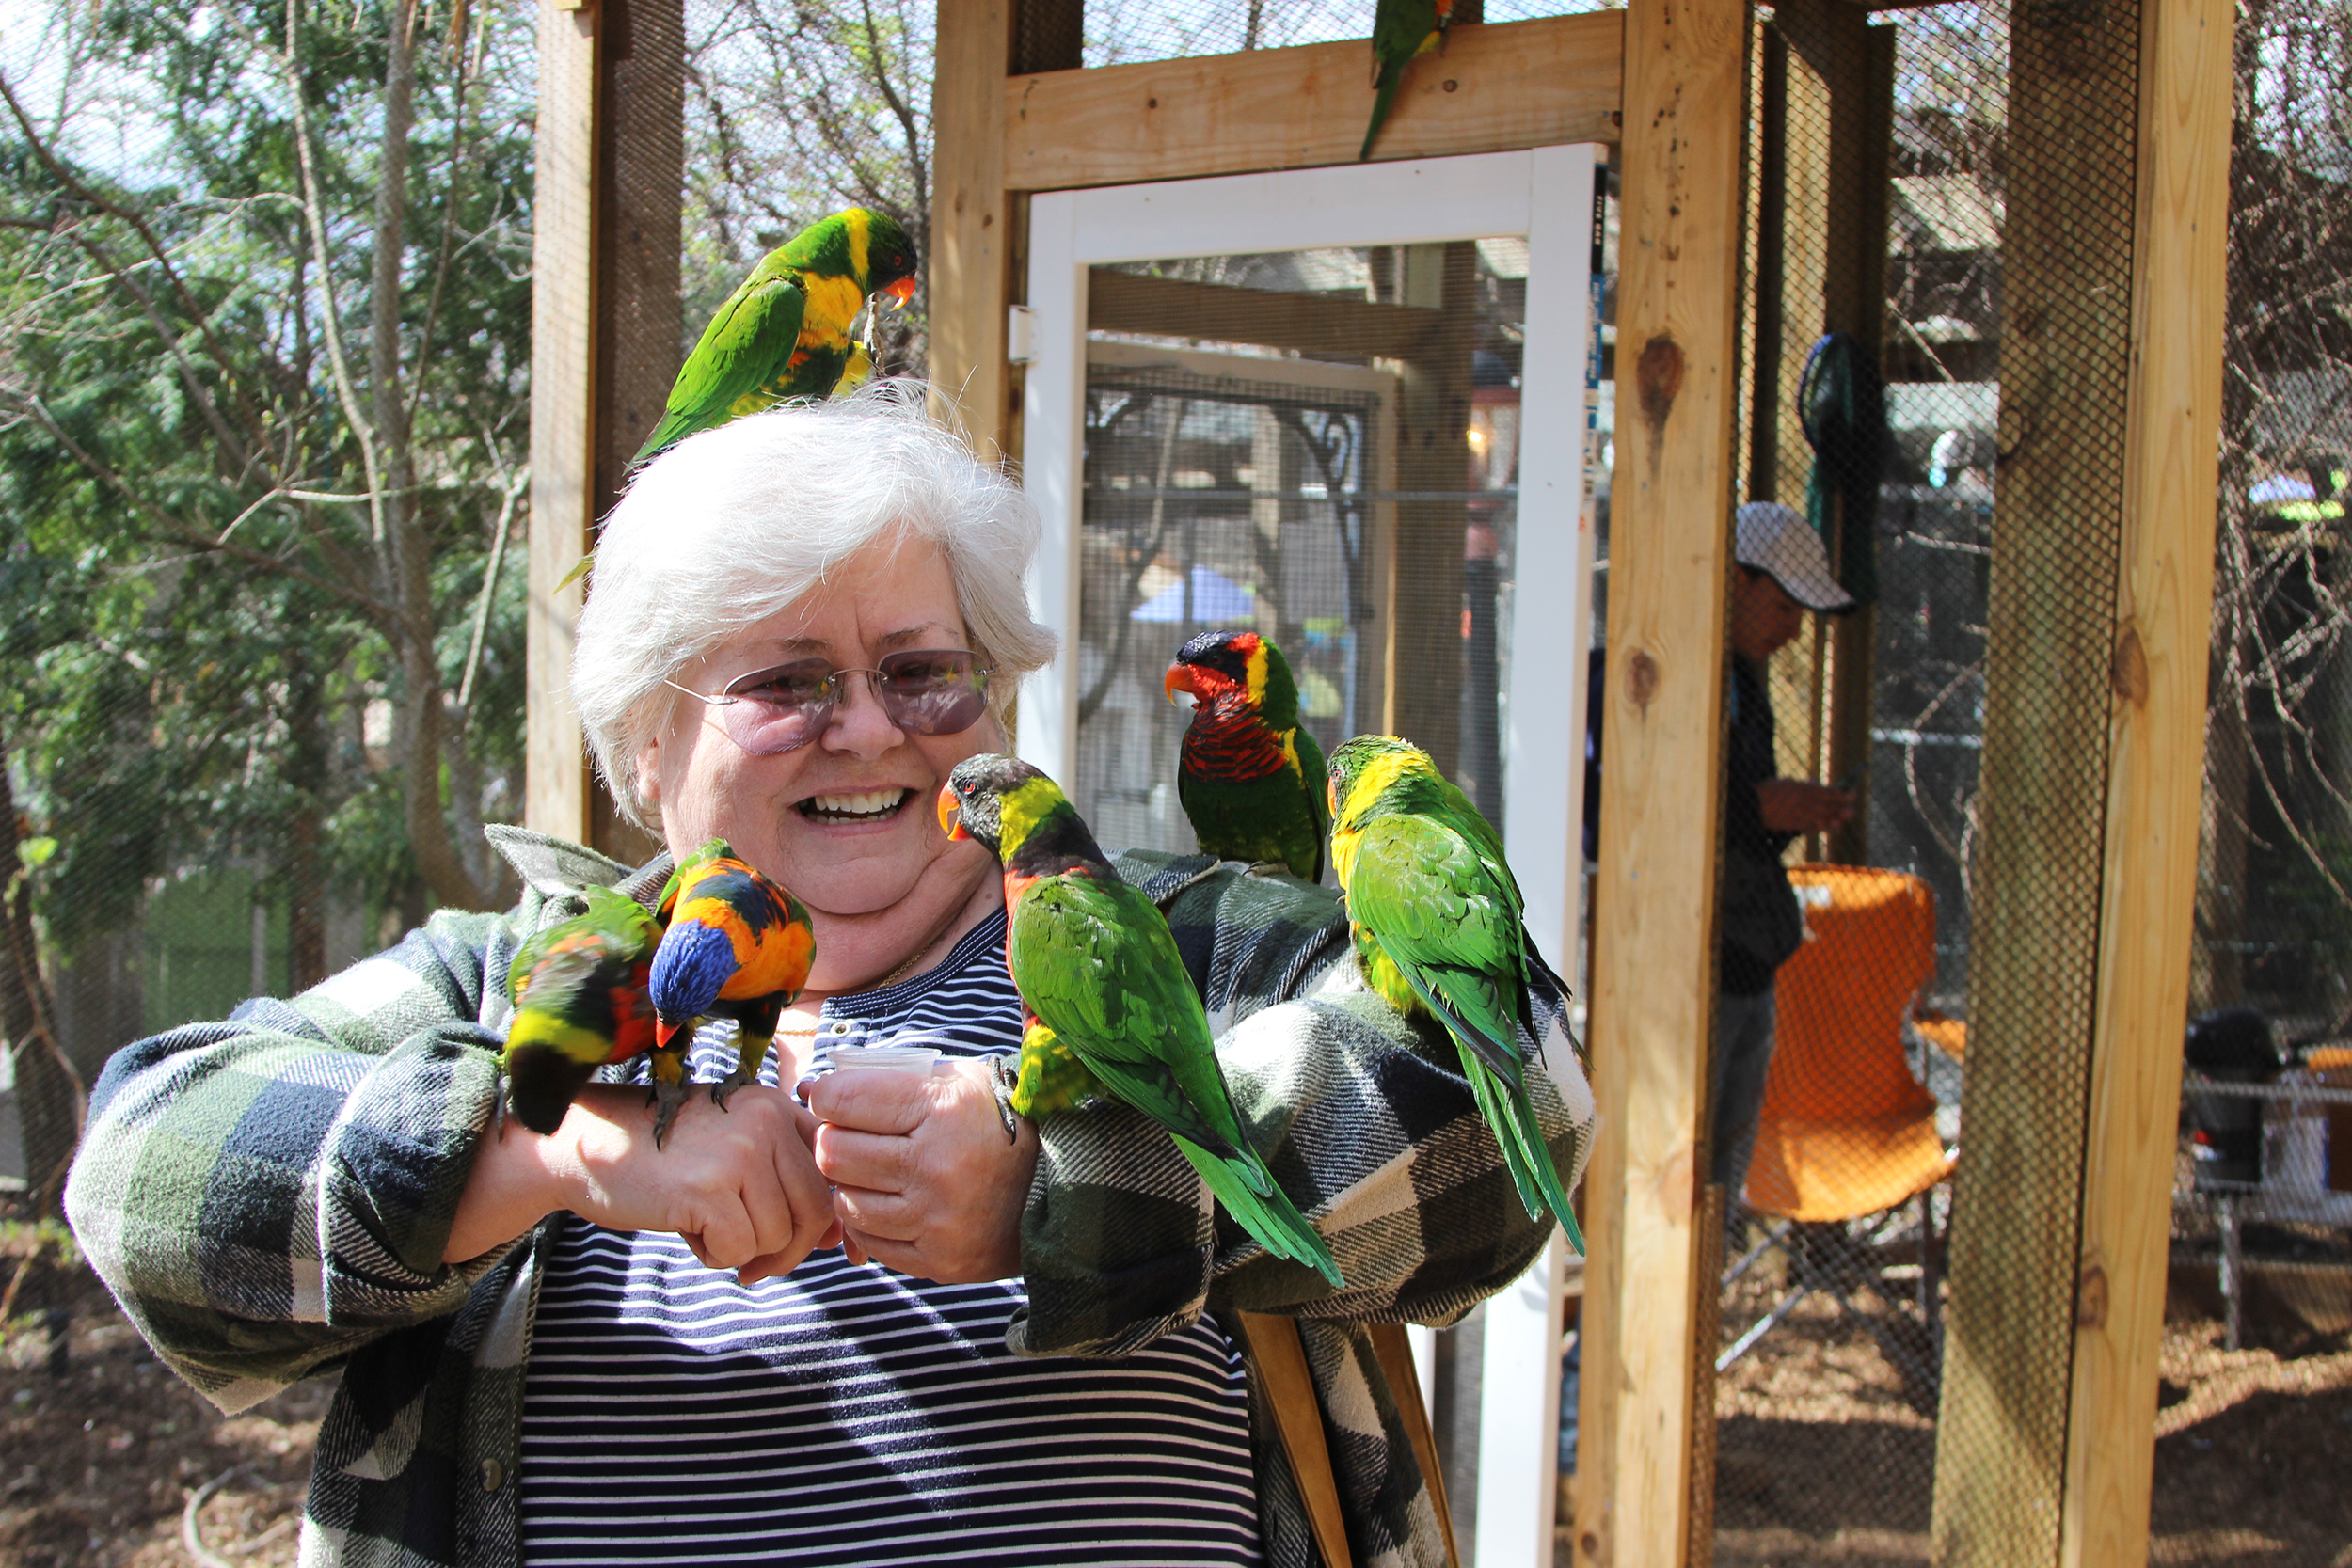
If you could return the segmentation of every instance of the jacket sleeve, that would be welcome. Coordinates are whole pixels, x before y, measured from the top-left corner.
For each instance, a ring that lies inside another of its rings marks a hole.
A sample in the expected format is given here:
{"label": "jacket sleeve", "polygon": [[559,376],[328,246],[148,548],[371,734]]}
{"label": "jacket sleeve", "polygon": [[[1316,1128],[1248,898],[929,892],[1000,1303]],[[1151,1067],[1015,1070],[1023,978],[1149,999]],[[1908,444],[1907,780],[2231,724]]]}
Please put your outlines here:
{"label": "jacket sleeve", "polygon": [[159,1355],[222,1409],[235,1412],[330,1364],[383,1332],[452,1313],[501,1254],[452,1268],[441,1258],[478,1142],[492,1115],[504,1006],[503,966],[515,950],[514,927],[504,917],[443,911],[390,951],[362,961],[291,1001],[248,1001],[227,1022],[190,1024],[124,1048],[108,1064],[92,1095],[87,1128],[67,1185],[67,1214],[86,1255]]}
{"label": "jacket sleeve", "polygon": [[[1216,1306],[1337,1320],[1453,1323],[1526,1269],[1549,1234],[1527,1217],[1441,1030],[1411,1024],[1362,986],[1337,895],[1284,876],[1250,876],[1232,865],[1129,852],[1119,868],[1162,903],[1218,1032],[1218,1059],[1242,1117],[1278,1180],[1328,1242],[1347,1286],[1333,1293],[1311,1270],[1272,1257],[1222,1212],[1168,1139],[1138,1114],[1105,1099],[1050,1118],[1041,1129],[1040,1166],[1024,1223],[1024,1265],[1030,1305],[1008,1336],[1013,1350],[1032,1354],[1126,1354]],[[1529,1080],[1549,1148],[1572,1188],[1590,1145],[1595,1113],[1575,1053],[1562,1047]],[[1538,1022],[1550,1023],[1565,999],[1541,996]]]}

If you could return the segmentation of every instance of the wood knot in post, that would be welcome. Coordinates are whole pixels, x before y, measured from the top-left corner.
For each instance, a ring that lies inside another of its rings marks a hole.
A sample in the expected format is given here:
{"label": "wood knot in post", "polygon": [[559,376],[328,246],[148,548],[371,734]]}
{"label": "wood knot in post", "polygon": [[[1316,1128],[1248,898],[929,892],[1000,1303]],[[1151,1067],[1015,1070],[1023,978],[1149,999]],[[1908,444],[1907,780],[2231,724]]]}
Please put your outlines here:
{"label": "wood knot in post", "polygon": [[1636,649],[1627,662],[1626,689],[1628,697],[1637,708],[1645,712],[1655,694],[1661,678],[1661,673],[1655,660],[1645,650]]}
{"label": "wood knot in post", "polygon": [[2025,442],[2028,427],[2027,416],[2017,402],[2004,398],[2000,404],[1996,425],[1995,445],[1997,457],[2004,461],[2013,457]]}
{"label": "wood knot in post", "polygon": [[1685,1219],[1696,1216],[1704,1189],[1700,1184],[1695,1146],[1687,1143],[1680,1146],[1660,1169],[1657,1180],[1661,1212],[1671,1218]]}
{"label": "wood knot in post", "polygon": [[1664,426],[1684,382],[1686,364],[1683,352],[1671,337],[1661,333],[1646,341],[1637,360],[1636,378],[1639,404],[1650,433],[1653,463],[1657,462],[1657,448]]}
{"label": "wood knot in post", "polygon": [[2074,1317],[2075,1326],[2082,1329],[2100,1329],[2106,1327],[2108,1312],[2109,1290],[2107,1278],[2102,1264],[2094,1262],[2086,1267],[2079,1278]]}
{"label": "wood knot in post", "polygon": [[2135,625],[2127,621],[2123,626],[2113,651],[2110,674],[2111,686],[2116,695],[2136,706],[2143,705],[2147,700],[2150,684],[2146,654]]}

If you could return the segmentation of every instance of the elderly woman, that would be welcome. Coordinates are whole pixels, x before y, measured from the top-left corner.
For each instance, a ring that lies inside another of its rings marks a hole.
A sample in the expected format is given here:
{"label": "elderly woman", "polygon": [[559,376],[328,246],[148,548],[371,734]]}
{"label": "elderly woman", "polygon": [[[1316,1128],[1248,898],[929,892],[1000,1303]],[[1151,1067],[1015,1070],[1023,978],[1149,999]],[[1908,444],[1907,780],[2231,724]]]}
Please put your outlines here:
{"label": "elderly woman", "polygon": [[[760,1081],[721,1108],[693,1096],[660,1151],[642,1085],[593,1084],[546,1138],[497,1118],[506,974],[520,939],[575,911],[592,882],[651,897],[671,859],[637,870],[520,830],[492,830],[527,888],[510,914],[437,913],[400,945],[288,1002],[263,1000],[125,1049],[100,1081],[68,1205],[87,1252],[162,1356],[227,1411],[331,1367],[342,1380],[319,1438],[303,1539],[305,1563],[627,1563],[692,1561],[1304,1564],[1315,1560],[1296,1486],[1220,1314],[1235,1307],[1297,1316],[1327,1418],[1355,1438],[1333,1452],[1357,1560],[1442,1563],[1433,1511],[1360,1322],[1451,1322],[1522,1269],[1539,1246],[1444,1046],[1363,990],[1332,895],[1210,860],[1128,854],[1120,868],[1162,905],[1211,1007],[1234,1096],[1278,1177],[1327,1239],[1349,1282],[1339,1294],[1232,1227],[1165,1136],[1116,1103],[1097,1102],[1009,1135],[990,1057],[1018,1050],[1022,1011],[1006,972],[1002,880],[986,851],[941,832],[931,801],[958,760],[1007,745],[1004,708],[1053,641],[1026,614],[1021,584],[1039,530],[1019,494],[897,394],[751,417],[682,444],[643,473],[605,530],[574,677],[594,752],[622,808],[681,853],[716,835],[797,893],[816,922],[817,966]],[[831,1047],[919,1034],[948,1048],[933,1075],[820,1074]],[[1547,1083],[1538,1093],[1564,1160],[1584,1138]],[[731,1054],[716,1025],[694,1047],[694,1077],[714,1080]]]}

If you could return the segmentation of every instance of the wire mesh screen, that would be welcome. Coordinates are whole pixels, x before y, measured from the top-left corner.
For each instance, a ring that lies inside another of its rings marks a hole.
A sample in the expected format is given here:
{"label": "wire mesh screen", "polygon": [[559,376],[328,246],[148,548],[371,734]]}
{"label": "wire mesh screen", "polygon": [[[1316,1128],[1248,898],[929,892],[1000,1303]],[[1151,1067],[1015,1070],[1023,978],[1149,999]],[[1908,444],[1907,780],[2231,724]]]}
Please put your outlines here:
{"label": "wire mesh screen", "polygon": [[[1242,5],[1175,4],[1168,0],[1096,0],[1084,8],[1084,65],[1093,67],[1365,38],[1371,29],[1371,9],[1359,0],[1253,0]],[[1451,12],[1454,23],[1499,23],[1612,8],[1607,0],[1457,0]]]}
{"label": "wire mesh screen", "polygon": [[1359,732],[1401,733],[1424,747],[1500,826],[1520,366],[1527,262],[1524,239],[1503,237],[1445,244],[1213,257],[1096,268],[1089,280],[1090,357],[1088,380],[1079,687],[1078,804],[1106,843],[1192,848],[1173,784],[1184,717],[1168,707],[1161,680],[1177,647],[1200,630],[1256,630],[1280,646],[1299,686],[1303,722],[1327,749]]}

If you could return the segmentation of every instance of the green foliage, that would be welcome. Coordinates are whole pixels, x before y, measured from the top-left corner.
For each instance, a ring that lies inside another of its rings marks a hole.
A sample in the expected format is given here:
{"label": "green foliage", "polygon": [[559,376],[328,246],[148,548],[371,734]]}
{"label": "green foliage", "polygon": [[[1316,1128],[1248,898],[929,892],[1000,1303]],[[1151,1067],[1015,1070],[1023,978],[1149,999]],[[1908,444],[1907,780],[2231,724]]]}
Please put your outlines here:
{"label": "green foliage", "polygon": [[[396,298],[374,297],[387,128],[394,14],[381,0],[315,8],[232,0],[166,9],[102,0],[57,12],[31,79],[8,81],[12,105],[0,105],[0,729],[46,857],[37,895],[48,934],[66,951],[133,921],[157,878],[230,861],[356,907],[403,896],[421,879],[477,902],[501,895],[476,827],[520,805],[524,560],[519,538],[530,351],[531,8],[514,0],[469,8],[454,41],[447,8],[420,11]],[[389,329],[390,360],[370,351]]]}

